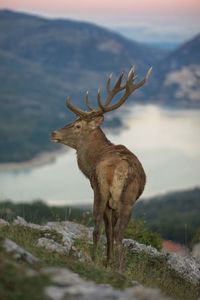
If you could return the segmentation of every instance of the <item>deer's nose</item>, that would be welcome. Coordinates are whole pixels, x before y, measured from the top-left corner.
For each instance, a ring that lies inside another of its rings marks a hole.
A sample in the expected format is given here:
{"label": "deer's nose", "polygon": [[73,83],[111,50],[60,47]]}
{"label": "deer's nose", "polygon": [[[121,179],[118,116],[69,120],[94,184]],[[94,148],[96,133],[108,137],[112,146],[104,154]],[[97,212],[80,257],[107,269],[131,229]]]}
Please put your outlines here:
{"label": "deer's nose", "polygon": [[59,132],[57,131],[53,131],[51,134],[51,139],[56,142],[59,142],[61,140],[61,136]]}

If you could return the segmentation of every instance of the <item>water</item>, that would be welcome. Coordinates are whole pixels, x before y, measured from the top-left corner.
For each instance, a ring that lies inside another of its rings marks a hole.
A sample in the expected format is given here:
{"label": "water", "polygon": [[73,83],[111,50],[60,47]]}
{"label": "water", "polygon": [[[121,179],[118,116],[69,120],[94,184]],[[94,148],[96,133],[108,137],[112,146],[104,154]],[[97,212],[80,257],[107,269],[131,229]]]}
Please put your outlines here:
{"label": "water", "polygon": [[[170,191],[190,188],[195,186],[200,185],[200,140],[199,136],[200,122],[200,111],[196,110],[170,110],[161,108],[153,105],[147,106],[134,106],[125,118],[125,129],[115,133],[107,132],[107,136],[112,142],[126,145],[132,151],[138,156],[143,165],[147,175],[147,184],[143,196],[147,197]],[[23,170],[0,172],[0,199],[10,198],[15,201],[30,201],[33,199],[42,199],[46,201],[50,204],[85,204],[92,203],[92,191],[89,182],[78,169],[76,162],[76,153],[72,150],[63,155],[59,155],[54,163],[36,168]]]}

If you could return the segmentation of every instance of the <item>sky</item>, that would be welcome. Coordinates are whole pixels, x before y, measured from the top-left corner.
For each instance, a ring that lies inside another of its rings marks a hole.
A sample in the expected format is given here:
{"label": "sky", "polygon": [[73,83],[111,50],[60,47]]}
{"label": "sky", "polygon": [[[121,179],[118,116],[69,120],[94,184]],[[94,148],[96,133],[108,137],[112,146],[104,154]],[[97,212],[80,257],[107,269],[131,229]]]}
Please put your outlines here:
{"label": "sky", "polygon": [[121,1],[117,0],[103,0],[99,1],[91,0],[58,0],[54,1],[48,0],[0,0],[0,9],[10,9],[53,18],[67,18],[92,22],[116,30],[129,37],[141,41],[152,42],[156,41],[177,42],[181,42],[200,32],[200,0],[125,0]]}

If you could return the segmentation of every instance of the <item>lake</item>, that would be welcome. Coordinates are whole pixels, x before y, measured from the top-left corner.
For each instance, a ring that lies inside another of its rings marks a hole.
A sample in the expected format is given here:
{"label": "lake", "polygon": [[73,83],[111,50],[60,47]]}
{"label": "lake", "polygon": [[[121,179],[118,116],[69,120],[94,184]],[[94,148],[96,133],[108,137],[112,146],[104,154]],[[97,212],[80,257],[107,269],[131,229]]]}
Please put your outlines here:
{"label": "lake", "polygon": [[[107,135],[110,140],[117,144],[123,144],[136,154],[142,163],[147,175],[147,183],[143,197],[147,198],[151,196],[176,190],[185,189],[200,185],[200,110],[176,110],[162,108],[155,105],[148,105],[146,106],[133,106],[128,113],[125,114],[124,129],[112,131],[107,131]],[[76,156],[75,151],[71,150],[63,154],[59,154],[54,163],[48,164],[40,167],[27,169],[3,171],[0,172],[0,199],[8,198],[17,201],[30,201],[34,199],[42,199],[50,204],[87,204],[92,203],[92,191],[89,182],[78,169],[76,162]]]}

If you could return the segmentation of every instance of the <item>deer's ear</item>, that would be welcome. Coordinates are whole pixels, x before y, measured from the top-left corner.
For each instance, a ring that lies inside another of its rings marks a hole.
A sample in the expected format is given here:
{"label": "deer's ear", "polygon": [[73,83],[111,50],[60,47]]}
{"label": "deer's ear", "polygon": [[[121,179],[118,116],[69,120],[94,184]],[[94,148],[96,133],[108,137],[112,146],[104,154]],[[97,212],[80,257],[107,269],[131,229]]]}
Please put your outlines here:
{"label": "deer's ear", "polygon": [[91,121],[90,120],[90,125],[91,129],[95,129],[95,128],[100,126],[102,123],[104,119],[104,117],[102,116],[98,116],[100,117],[97,117]]}

